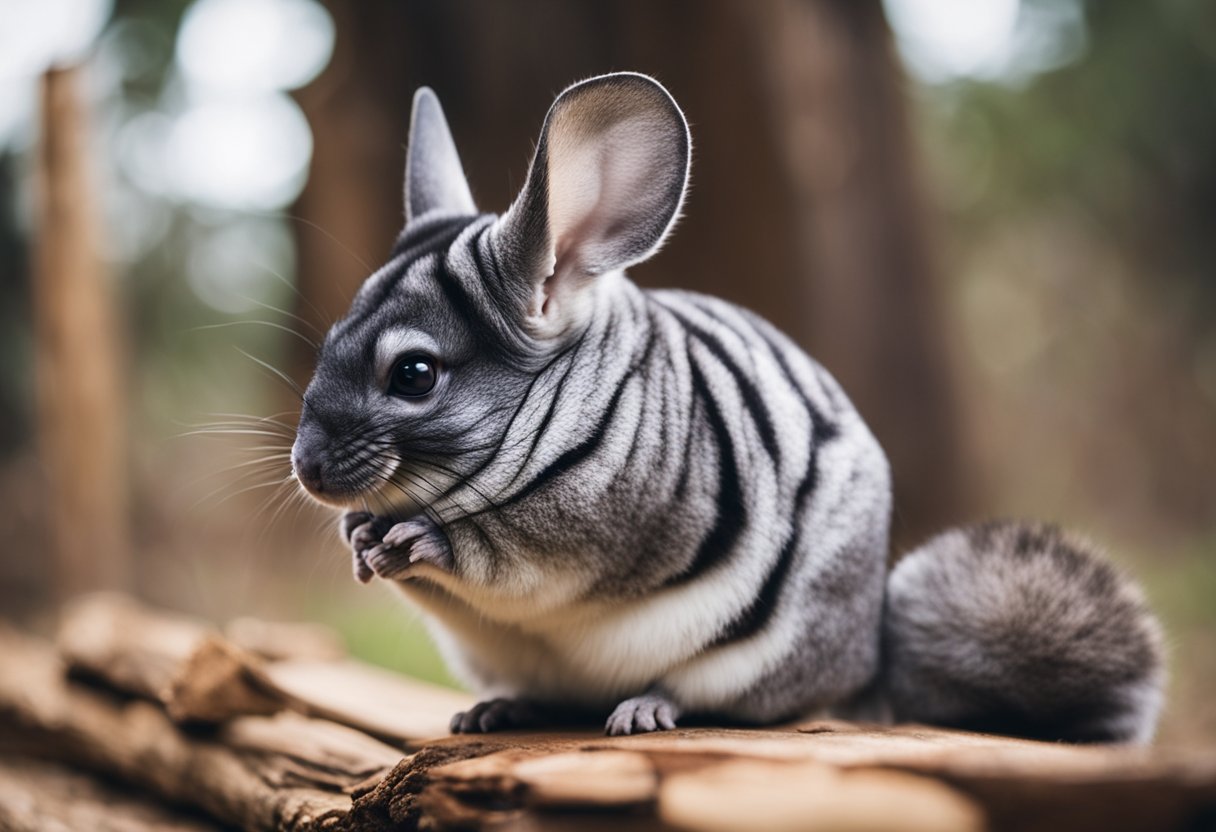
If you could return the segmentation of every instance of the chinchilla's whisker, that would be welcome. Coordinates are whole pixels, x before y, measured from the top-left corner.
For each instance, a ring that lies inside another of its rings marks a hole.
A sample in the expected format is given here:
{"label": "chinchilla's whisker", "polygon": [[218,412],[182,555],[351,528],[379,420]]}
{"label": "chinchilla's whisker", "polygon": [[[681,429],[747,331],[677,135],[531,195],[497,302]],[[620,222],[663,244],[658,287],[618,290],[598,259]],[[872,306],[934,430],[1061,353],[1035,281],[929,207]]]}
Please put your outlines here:
{"label": "chinchilla's whisker", "polygon": [[216,423],[210,425],[195,427],[178,435],[179,437],[198,436],[244,435],[269,437],[288,446],[292,443],[293,439],[286,431],[273,425],[257,426],[250,424],[233,423],[229,424]]}
{"label": "chinchilla's whisker", "polygon": [[425,489],[436,498],[444,496],[443,490],[437,487],[420,475],[401,465],[389,479],[394,479],[398,477],[403,477],[409,483],[413,485],[419,485]]}
{"label": "chinchilla's whisker", "polygon": [[303,225],[323,235],[336,245],[349,256],[369,274],[374,271],[357,253],[332,233],[315,222],[299,215],[288,213],[274,216],[281,216]]}
{"label": "chinchilla's whisker", "polygon": [[[301,512],[312,504],[305,492],[297,488],[286,488],[282,490],[285,496],[271,514],[267,526],[272,526],[279,522],[281,517],[294,508],[297,519]],[[295,477],[284,481],[285,485],[293,481]]]}
{"label": "chinchilla's whisker", "polygon": [[261,415],[227,412],[214,412],[205,414],[212,418],[229,421],[240,424],[257,424],[274,425],[294,433],[296,427],[295,422],[285,422],[279,417],[292,417],[298,421],[299,409],[291,409],[270,414]]}
{"label": "chinchilla's whisker", "polygon": [[[316,325],[299,315],[254,298],[242,296],[242,299],[268,311],[274,312],[294,320],[308,327],[311,332],[319,339],[324,339],[324,333],[319,330]],[[309,301],[309,305],[321,320],[329,320],[331,316],[322,316]],[[277,277],[282,277],[272,270],[267,270]],[[319,344],[314,346],[319,349]]]}
{"label": "chinchilla's whisker", "polygon": [[[217,507],[242,494],[259,489],[282,485],[283,479],[273,480],[255,483],[224,494],[215,505]],[[200,498],[194,505],[195,508],[204,503],[212,499],[226,489],[230,487],[229,483]]]}
{"label": "chinchilla's whisker", "polygon": [[[441,525],[446,519],[441,508],[437,505],[438,501],[442,500],[449,495],[417,473],[403,469],[399,469],[394,476],[398,474],[407,477],[412,484],[420,484],[436,495],[432,500],[422,500],[416,499],[424,513]],[[449,509],[463,511],[462,507],[454,503]]]}
{"label": "chinchilla's whisker", "polygon": [[290,414],[294,411],[282,411],[276,414],[264,415],[249,414],[230,412],[213,412],[206,414],[211,417],[235,422],[253,424],[273,424],[288,428],[293,426],[277,420],[278,416]]}
{"label": "chinchilla's whisker", "polygon": [[289,453],[263,456],[255,459],[230,464],[220,468],[206,471],[191,480],[187,486],[192,488],[220,477],[224,478],[223,483],[214,491],[209,494],[204,500],[215,494],[219,490],[240,485],[251,477],[281,473],[285,468],[290,470]]}
{"label": "chinchilla's whisker", "polygon": [[286,478],[280,482],[281,487],[277,489],[261,504],[256,515],[260,520],[260,529],[258,537],[259,547],[266,542],[272,530],[278,527],[286,514],[294,508],[298,519],[299,513],[312,503],[303,492],[292,486],[294,478]]}
{"label": "chinchilla's whisker", "polygon": [[313,349],[319,349],[319,344],[293,328],[275,322],[250,319],[252,320],[241,320],[202,325],[192,327],[187,331],[203,331],[225,329],[239,326],[250,325],[270,327],[285,332],[302,341]]}
{"label": "chinchilla's whisker", "polygon": [[[318,321],[324,322],[333,320],[335,316],[322,313],[297,286],[280,272],[265,262],[255,264],[290,290],[308,306],[317,316]],[[318,338],[323,339],[324,335],[314,323],[299,315],[288,310],[282,309],[262,300],[240,293],[233,293],[236,297],[246,302],[266,310],[271,311],[292,319],[308,327]]]}
{"label": "chinchilla's whisker", "polygon": [[281,381],[303,401],[304,399],[304,391],[291,377],[268,362],[257,357],[239,348],[235,348],[237,352],[241,354],[261,367],[268,371]]}
{"label": "chinchilla's whisker", "polygon": [[292,495],[299,494],[298,489],[291,488],[292,478],[285,478],[279,481],[278,487],[271,491],[259,504],[253,515],[260,520],[268,511],[275,509],[285,501],[291,499]]}
{"label": "chinchilla's whisker", "polygon": [[210,431],[219,431],[227,429],[238,429],[257,430],[271,433],[280,439],[291,439],[293,431],[289,426],[281,425],[271,422],[241,421],[230,420],[191,424],[184,424],[180,426],[193,431],[203,432]]}
{"label": "chinchilla's whisker", "polygon": [[405,474],[398,469],[391,474],[376,472],[375,477],[382,485],[391,487],[413,502],[424,508],[429,506],[430,501],[414,491],[409,482],[404,482],[397,478],[398,474]]}
{"label": "chinchilla's whisker", "polygon": [[446,488],[442,488],[429,480],[420,472],[409,467],[417,463],[417,459],[411,458],[409,465],[398,455],[386,446],[377,448],[376,453],[385,453],[389,455],[395,464],[397,471],[416,481],[421,481],[436,496],[432,502],[451,496],[460,489],[464,484],[458,474],[454,483]]}
{"label": "chinchilla's whisker", "polygon": [[[443,515],[432,503],[415,492],[409,483],[403,482],[397,479],[398,472],[408,477],[407,473],[398,468],[393,474],[389,475],[376,471],[376,478],[383,484],[393,488],[419,506],[421,511],[441,526],[444,521]],[[369,492],[369,496],[386,503],[384,496],[379,491]],[[390,504],[389,511],[393,510]]]}
{"label": "chinchilla's whisker", "polygon": [[259,436],[280,439],[288,438],[284,434],[277,432],[252,428],[230,427],[209,427],[196,429],[184,432],[176,435],[180,438],[195,436],[206,436],[210,437],[223,436]]}
{"label": "chinchilla's whisker", "polygon": [[455,491],[460,488],[466,488],[470,490],[491,508],[496,510],[499,506],[498,502],[476,483],[473,477],[477,474],[467,474],[456,469],[444,465],[424,456],[411,457],[414,464],[420,464],[434,469],[455,479],[454,483],[448,491]]}
{"label": "chinchilla's whisker", "polygon": [[298,411],[290,410],[268,415],[259,415],[225,412],[214,412],[205,414],[216,421],[193,424],[187,423],[180,425],[186,427],[206,427],[214,425],[257,426],[272,426],[294,433],[295,425],[279,420],[280,416],[298,415]]}
{"label": "chinchilla's whisker", "polygon": [[231,472],[246,468],[258,466],[271,467],[269,466],[279,467],[281,463],[290,461],[290,449],[278,453],[264,456],[254,459],[232,464],[213,473],[213,475]]}
{"label": "chinchilla's whisker", "polygon": [[294,428],[288,425],[271,420],[246,420],[228,419],[199,423],[179,423],[186,431],[178,436],[184,436],[242,430],[251,431],[258,431],[282,440],[294,440]]}
{"label": "chinchilla's whisker", "polygon": [[246,484],[252,479],[276,475],[276,471],[263,468],[255,468],[240,472],[231,472],[221,471],[204,473],[189,483],[189,487],[197,487],[214,480],[225,473],[230,474],[219,484],[213,487],[193,504],[195,508],[209,502],[220,494],[226,494],[216,505],[222,504],[227,498],[226,492],[241,487]]}

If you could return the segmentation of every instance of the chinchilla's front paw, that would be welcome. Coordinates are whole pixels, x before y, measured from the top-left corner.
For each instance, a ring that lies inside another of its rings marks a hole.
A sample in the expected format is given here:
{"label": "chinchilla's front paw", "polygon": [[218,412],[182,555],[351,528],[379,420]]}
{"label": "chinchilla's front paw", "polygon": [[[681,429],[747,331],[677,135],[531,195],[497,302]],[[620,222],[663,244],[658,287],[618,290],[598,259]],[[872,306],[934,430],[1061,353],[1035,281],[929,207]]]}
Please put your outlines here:
{"label": "chinchilla's front paw", "polygon": [[424,515],[394,524],[383,536],[381,541],[364,553],[363,558],[366,566],[376,575],[385,579],[398,579],[406,577],[410,566],[425,563],[448,572],[454,571],[455,564],[450,543],[446,535],[438,525]]}
{"label": "chinchilla's front paw", "polygon": [[355,577],[360,583],[368,583],[376,574],[367,563],[366,556],[369,551],[381,543],[386,533],[392,529],[397,521],[386,517],[378,517],[366,512],[351,511],[343,514],[340,523],[340,531],[343,538],[351,547],[353,568]]}

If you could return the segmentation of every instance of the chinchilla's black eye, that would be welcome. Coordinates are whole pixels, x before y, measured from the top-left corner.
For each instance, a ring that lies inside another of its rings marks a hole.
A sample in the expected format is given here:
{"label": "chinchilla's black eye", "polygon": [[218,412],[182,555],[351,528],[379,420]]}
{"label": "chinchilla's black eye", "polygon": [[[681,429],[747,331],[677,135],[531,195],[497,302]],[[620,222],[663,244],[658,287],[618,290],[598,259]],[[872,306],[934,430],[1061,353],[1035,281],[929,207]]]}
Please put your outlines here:
{"label": "chinchilla's black eye", "polygon": [[389,395],[408,397],[417,397],[425,395],[434,388],[438,375],[435,359],[423,354],[409,354],[397,360],[392,370],[388,386]]}

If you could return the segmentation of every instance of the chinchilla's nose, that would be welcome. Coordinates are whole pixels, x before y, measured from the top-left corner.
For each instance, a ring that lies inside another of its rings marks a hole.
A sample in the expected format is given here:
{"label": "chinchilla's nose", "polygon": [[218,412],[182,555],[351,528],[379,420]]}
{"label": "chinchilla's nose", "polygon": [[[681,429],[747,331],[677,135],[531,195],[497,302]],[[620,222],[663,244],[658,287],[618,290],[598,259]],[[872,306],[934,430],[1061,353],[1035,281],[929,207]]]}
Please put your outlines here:
{"label": "chinchilla's nose", "polygon": [[323,464],[326,437],[321,431],[306,428],[302,426],[292,447],[291,459],[294,472],[300,483],[309,491],[315,493],[324,493]]}

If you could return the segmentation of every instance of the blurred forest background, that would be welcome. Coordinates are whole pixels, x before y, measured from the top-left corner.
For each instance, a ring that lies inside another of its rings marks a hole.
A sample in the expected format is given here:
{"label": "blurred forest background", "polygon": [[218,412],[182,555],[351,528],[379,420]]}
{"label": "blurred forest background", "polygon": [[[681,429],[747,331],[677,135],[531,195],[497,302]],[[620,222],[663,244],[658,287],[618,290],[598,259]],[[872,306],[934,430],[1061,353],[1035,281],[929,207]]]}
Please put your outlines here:
{"label": "blurred forest background", "polygon": [[7,0],[0,11],[0,613],[36,625],[63,595],[104,584],[219,620],[236,615],[325,621],[339,628],[360,656],[433,679],[444,676],[420,629],[386,588],[356,586],[331,516],[292,497],[285,458],[258,461],[284,444],[278,436],[197,433],[236,414],[292,422],[293,394],[261,361],[302,382],[309,376],[312,339],[342,312],[358,284],[381,261],[401,223],[401,179],[410,95],[420,83],[434,86],[444,104],[480,207],[501,211],[522,183],[536,134],[552,97],[571,81],[617,68],[650,72],[668,86],[691,120],[696,155],[686,216],[666,251],[633,274],[645,286],[678,285],[721,295],[760,311],[798,339],[842,381],[890,453],[897,478],[896,546],[906,548],[944,525],[997,515],[1043,516],[1090,533],[1144,581],[1170,632],[1173,679],[1165,740],[1214,742],[1216,737],[1216,407],[1216,5],[1206,0],[619,0],[327,0]]}

